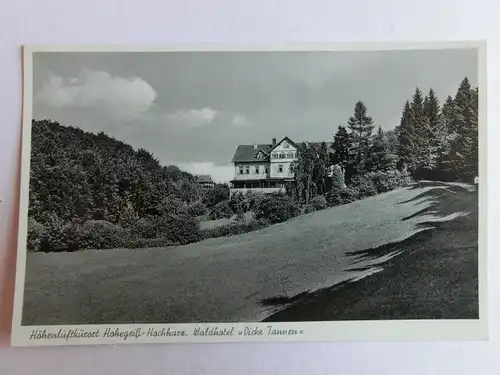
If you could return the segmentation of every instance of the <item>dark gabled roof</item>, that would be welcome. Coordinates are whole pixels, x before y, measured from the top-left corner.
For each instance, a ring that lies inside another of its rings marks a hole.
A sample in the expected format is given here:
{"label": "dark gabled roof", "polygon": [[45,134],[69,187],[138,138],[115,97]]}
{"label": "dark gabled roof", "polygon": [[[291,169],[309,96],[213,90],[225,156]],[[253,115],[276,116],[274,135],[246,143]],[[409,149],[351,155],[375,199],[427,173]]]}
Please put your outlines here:
{"label": "dark gabled roof", "polygon": [[212,180],[210,176],[208,175],[198,175],[197,178],[198,181],[201,182],[212,182]]}
{"label": "dark gabled roof", "polygon": [[[269,156],[269,152],[272,147],[272,144],[258,144],[255,149],[253,144],[251,145],[239,145],[237,148],[233,157],[233,162],[246,162],[259,161],[263,161],[267,160]],[[262,150],[265,154],[265,159],[257,159],[257,154]]]}
{"label": "dark gabled roof", "polygon": [[[302,147],[307,143],[305,142],[301,142],[297,143],[292,141],[287,137],[284,137],[283,139],[276,143],[276,145],[268,144],[258,144],[256,148],[254,148],[254,145],[239,145],[236,150],[232,160],[233,163],[238,162],[248,162],[265,161],[269,160],[269,152],[286,139],[289,143],[298,148]],[[257,159],[257,155],[261,149],[264,152],[266,156],[264,159]],[[329,151],[332,152],[332,142],[325,142],[328,146]],[[320,144],[323,142],[307,142],[310,145]]]}

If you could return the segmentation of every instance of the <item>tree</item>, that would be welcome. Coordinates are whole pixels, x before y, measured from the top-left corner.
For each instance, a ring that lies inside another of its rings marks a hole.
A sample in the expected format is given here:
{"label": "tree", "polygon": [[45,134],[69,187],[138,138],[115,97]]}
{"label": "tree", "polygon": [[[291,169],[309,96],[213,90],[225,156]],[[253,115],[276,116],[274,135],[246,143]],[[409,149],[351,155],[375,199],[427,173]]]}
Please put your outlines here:
{"label": "tree", "polygon": [[[105,221],[104,228],[118,227],[130,232],[139,220],[155,222],[164,216],[173,212],[175,207],[187,207],[187,203],[197,201],[198,187],[192,175],[175,167],[163,167],[152,153],[144,149],[134,150],[131,146],[110,137],[103,133],[95,134],[47,120],[38,121],[32,120],[32,150],[30,172],[30,203],[29,216],[42,226],[51,229],[44,232],[51,234],[54,239],[59,238],[43,246],[44,251],[68,248],[74,245],[81,245],[70,239],[68,228],[87,228],[85,222]],[[68,244],[69,240],[73,241],[73,245]],[[47,243],[41,240],[40,244]]]}
{"label": "tree", "polygon": [[429,91],[428,95],[425,100],[423,109],[426,117],[427,117],[430,128],[431,131],[437,128],[439,125],[441,115],[440,110],[441,112],[439,101],[432,87]]}
{"label": "tree", "polygon": [[348,126],[352,133],[353,145],[353,149],[358,169],[358,171],[364,170],[364,159],[366,156],[370,146],[370,141],[374,127],[372,117],[367,115],[367,109],[365,105],[362,101],[358,101],[355,106],[353,116],[350,117],[348,121]]}
{"label": "tree", "polygon": [[337,131],[334,136],[334,141],[332,147],[334,151],[331,162],[335,165],[339,165],[342,169],[344,174],[349,161],[349,152],[351,144],[351,139],[349,135],[345,126],[340,125]]}
{"label": "tree", "polygon": [[397,134],[395,130],[388,130],[386,131],[385,132],[385,137],[387,141],[390,152],[394,155],[397,155],[398,151],[398,139]]}
{"label": "tree", "polygon": [[290,171],[294,176],[294,180],[290,188],[292,197],[299,203],[305,202],[306,204],[315,194],[316,188],[316,184],[313,177],[318,154],[315,146],[306,143],[298,146],[298,159],[292,163],[290,167]]}
{"label": "tree", "polygon": [[420,121],[418,124],[417,134],[418,138],[417,142],[418,146],[416,157],[417,171],[418,177],[425,178],[432,178],[438,162],[438,149],[440,145],[440,140],[441,136],[439,133],[441,124],[440,120],[441,112],[439,101],[432,88],[431,88],[424,100],[423,111]]}
{"label": "tree", "polygon": [[226,184],[216,184],[208,191],[206,199],[206,203],[207,207],[211,208],[213,207],[220,202],[227,200],[229,200],[230,196],[230,190],[228,185]]}
{"label": "tree", "polygon": [[447,129],[448,132],[451,132],[452,126],[451,124],[454,118],[455,108],[454,100],[451,95],[448,95],[447,99],[443,105],[442,110],[441,121]]}
{"label": "tree", "polygon": [[434,173],[434,179],[445,180],[452,180],[454,179],[452,171],[450,169],[450,153],[452,140],[455,136],[450,130],[454,115],[454,103],[453,98],[449,95],[442,106],[441,113],[437,126],[434,130],[434,135],[436,150],[436,163]]}
{"label": "tree", "polygon": [[432,132],[431,127],[427,113],[431,113],[435,108],[435,96],[432,91],[432,100],[428,97],[424,98],[421,89],[417,87],[408,108],[406,104],[403,112],[406,117],[404,118],[405,126],[400,126],[400,131],[404,134],[400,139],[400,157],[402,162],[399,168],[406,166],[413,177],[420,178],[433,168],[433,148],[431,144],[432,140]]}
{"label": "tree", "polygon": [[412,158],[411,137],[413,133],[411,117],[411,106],[409,101],[407,100],[404,106],[402,114],[400,121],[400,125],[396,128],[396,132],[398,140],[398,149],[399,163],[398,168],[400,169],[404,168],[410,164]]}
{"label": "tree", "polygon": [[313,180],[315,184],[316,190],[312,195],[320,194],[324,194],[327,188],[328,170],[330,163],[330,156],[328,151],[328,147],[326,142],[322,142],[319,147],[316,145],[315,155],[315,159],[313,171]]}
{"label": "tree", "polygon": [[453,137],[450,147],[450,170],[458,179],[470,181],[478,172],[478,89],[472,89],[467,76],[461,83],[454,98],[453,117],[450,126]]}
{"label": "tree", "polygon": [[390,170],[395,169],[396,164],[394,155],[390,151],[388,143],[384,133],[380,126],[377,132],[373,139],[369,154],[367,158],[367,171],[386,171]]}

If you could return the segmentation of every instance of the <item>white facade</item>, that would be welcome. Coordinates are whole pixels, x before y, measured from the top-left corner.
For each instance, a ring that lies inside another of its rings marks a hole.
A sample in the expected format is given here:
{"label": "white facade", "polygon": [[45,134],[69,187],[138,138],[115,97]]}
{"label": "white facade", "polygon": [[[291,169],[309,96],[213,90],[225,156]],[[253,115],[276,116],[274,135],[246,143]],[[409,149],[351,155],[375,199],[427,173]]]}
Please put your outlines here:
{"label": "white facade", "polygon": [[265,163],[239,163],[234,166],[234,180],[246,180],[265,179],[269,177],[269,170],[270,166],[267,162]]}
{"label": "white facade", "polygon": [[271,151],[270,160],[270,178],[281,178],[288,179],[293,178],[290,167],[293,162],[297,159],[297,151],[296,147],[291,144],[285,139],[279,144]]}
{"label": "white facade", "polygon": [[[281,142],[277,143],[273,139],[273,145],[268,145],[264,152],[255,145],[249,150],[248,146],[238,146],[244,147],[247,155],[239,160],[235,157],[234,164],[234,178],[231,183],[231,194],[238,192],[246,193],[247,191],[269,193],[285,190],[286,182],[293,180],[294,176],[291,172],[291,165],[297,158],[297,148],[288,138],[284,138]],[[254,151],[253,155],[248,155],[248,151]]]}

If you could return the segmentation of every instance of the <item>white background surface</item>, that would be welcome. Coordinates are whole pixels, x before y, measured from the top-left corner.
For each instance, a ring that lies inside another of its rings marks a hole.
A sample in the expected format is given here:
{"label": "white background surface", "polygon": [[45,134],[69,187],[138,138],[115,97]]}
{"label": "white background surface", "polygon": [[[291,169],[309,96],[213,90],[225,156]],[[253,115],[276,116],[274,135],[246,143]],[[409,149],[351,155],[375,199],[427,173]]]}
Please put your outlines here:
{"label": "white background surface", "polygon": [[[498,173],[499,157],[500,79],[500,25],[497,19],[500,12],[500,3],[496,0],[428,0],[300,1],[170,0],[0,0],[0,201],[0,278],[0,371],[1,375],[20,374],[80,375],[87,374],[377,374],[497,374],[500,370],[499,316],[500,308],[497,298],[499,289],[498,238],[494,238],[496,223],[500,223],[495,192],[500,191]],[[307,43],[460,40],[488,39],[488,99],[489,197],[490,341],[479,343],[353,343],[261,344],[158,345],[107,347],[86,347],[15,349],[8,347],[15,255],[15,230],[21,120],[21,45],[28,43],[102,44],[223,43],[258,43],[262,44]]]}

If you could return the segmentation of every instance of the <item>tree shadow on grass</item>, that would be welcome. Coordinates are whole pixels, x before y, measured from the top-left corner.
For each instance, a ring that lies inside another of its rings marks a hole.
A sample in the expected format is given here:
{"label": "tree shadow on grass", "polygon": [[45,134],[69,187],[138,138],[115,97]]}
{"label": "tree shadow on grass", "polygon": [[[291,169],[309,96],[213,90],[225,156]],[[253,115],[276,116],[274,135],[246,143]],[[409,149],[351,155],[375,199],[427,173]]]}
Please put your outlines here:
{"label": "tree shadow on grass", "polygon": [[[305,304],[321,295],[332,295],[347,287],[356,290],[356,286],[363,278],[359,279],[359,272],[367,272],[377,267],[383,266],[394,254],[401,258],[408,254],[408,249],[414,249],[419,244],[431,239],[436,232],[465,229],[471,226],[470,220],[477,220],[477,194],[459,186],[428,182],[416,183],[411,189],[444,186],[444,189],[430,189],[409,200],[398,204],[421,200],[431,200],[432,202],[430,206],[402,219],[403,221],[428,216],[431,212],[434,217],[439,219],[455,213],[467,211],[472,214],[467,217],[461,217],[448,221],[438,221],[426,220],[417,224],[414,229],[417,232],[402,240],[393,242],[372,248],[345,253],[352,259],[350,264],[354,265],[366,262],[371,262],[371,264],[348,268],[344,271],[352,272],[353,276],[335,285],[314,291],[308,291],[292,296],[277,296],[265,299],[260,302],[262,306],[274,308],[278,310],[284,310],[298,305]],[[273,320],[272,316],[265,320]]]}

